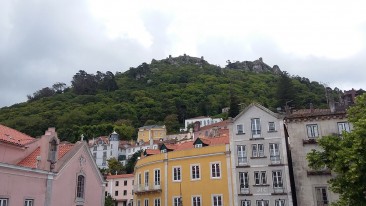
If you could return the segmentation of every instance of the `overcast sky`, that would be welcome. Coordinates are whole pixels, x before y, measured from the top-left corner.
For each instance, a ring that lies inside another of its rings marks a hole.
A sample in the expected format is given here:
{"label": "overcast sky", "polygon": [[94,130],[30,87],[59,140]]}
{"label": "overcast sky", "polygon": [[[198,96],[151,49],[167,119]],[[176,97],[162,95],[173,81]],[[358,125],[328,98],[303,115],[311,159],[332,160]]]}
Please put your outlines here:
{"label": "overcast sky", "polygon": [[284,71],[342,89],[366,89],[366,17],[365,13],[366,1],[362,0],[344,1],[333,0],[311,1],[279,0],[275,1],[265,0],[220,1],[208,0],[163,1],[143,0],[136,1],[126,0],[64,0],[60,1],[46,0],[0,0],[0,107],[7,106],[26,101],[26,95],[58,82],[64,82],[69,86],[73,75],[81,69],[91,73],[98,71],[123,72],[144,62],[150,63],[152,59],[165,59],[168,55],[177,56],[185,54],[199,57],[203,56],[209,63],[225,66],[227,60],[236,61],[255,60],[261,57],[270,66],[277,65]]}

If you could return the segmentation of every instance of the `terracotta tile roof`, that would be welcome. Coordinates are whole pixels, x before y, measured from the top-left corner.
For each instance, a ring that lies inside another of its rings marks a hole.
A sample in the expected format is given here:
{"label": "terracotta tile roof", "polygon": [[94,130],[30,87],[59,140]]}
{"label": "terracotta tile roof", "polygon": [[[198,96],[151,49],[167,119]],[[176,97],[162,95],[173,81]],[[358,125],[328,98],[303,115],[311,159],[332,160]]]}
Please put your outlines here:
{"label": "terracotta tile roof", "polygon": [[204,130],[216,127],[222,128],[223,127],[227,127],[229,123],[229,121],[227,120],[225,120],[223,121],[209,125],[205,126],[200,128],[200,130]]}
{"label": "terracotta tile roof", "polygon": [[109,175],[108,174],[107,179],[111,179],[124,178],[133,178],[134,176],[134,174],[121,174],[119,175]]}
{"label": "terracotta tile roof", "polygon": [[346,114],[346,112],[344,111],[339,111],[331,112],[331,110],[329,109],[302,109],[298,110],[293,110],[291,114],[286,116],[286,118],[294,118],[309,117],[320,116],[333,115]]}
{"label": "terracotta tile roof", "polygon": [[160,152],[160,150],[156,149],[146,149],[145,151],[146,155],[150,155],[159,154]]}
{"label": "terracotta tile roof", "polygon": [[167,148],[169,150],[175,150],[177,147],[177,145],[175,144],[164,144]]}
{"label": "terracotta tile roof", "polygon": [[[36,168],[37,156],[40,156],[40,147],[39,147],[35,150],[29,155],[22,160],[16,165],[20,166],[33,168]],[[71,150],[74,145],[75,144],[60,144],[58,150],[58,159],[61,159],[65,154]]]}
{"label": "terracotta tile roof", "polygon": [[97,145],[99,141],[101,141],[105,144],[109,144],[109,137],[107,136],[101,136],[95,139],[89,140],[89,147],[93,147],[96,143]]}
{"label": "terracotta tile roof", "polygon": [[0,124],[0,141],[12,144],[19,146],[23,146],[29,143],[36,141],[36,139],[25,134],[16,130],[5,126]]}

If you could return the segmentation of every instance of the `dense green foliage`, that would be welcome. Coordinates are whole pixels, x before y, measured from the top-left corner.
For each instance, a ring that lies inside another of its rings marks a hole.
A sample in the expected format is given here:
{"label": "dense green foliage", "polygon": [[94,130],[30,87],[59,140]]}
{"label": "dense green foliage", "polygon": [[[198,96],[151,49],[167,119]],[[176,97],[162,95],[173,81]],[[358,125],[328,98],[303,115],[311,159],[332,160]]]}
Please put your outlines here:
{"label": "dense green foliage", "polygon": [[[123,73],[118,72],[114,75],[109,72],[105,74],[99,72],[95,75],[80,71],[73,77],[71,87],[67,87],[62,83],[57,83],[50,88],[35,93],[29,101],[0,109],[0,123],[6,125],[33,136],[41,136],[48,127],[56,127],[60,138],[72,142],[78,140],[83,133],[87,139],[101,135],[106,135],[114,130],[118,130],[122,138],[127,140],[136,137],[136,128],[152,122],[167,124],[168,132],[178,132],[185,119],[197,116],[206,115],[221,117],[227,117],[227,114],[221,114],[222,109],[230,106],[231,101],[239,102],[246,106],[254,101],[274,110],[288,100],[287,97],[279,96],[278,88],[286,88],[293,101],[291,106],[298,108],[306,107],[311,102],[317,107],[326,107],[325,87],[317,82],[310,82],[307,78],[287,76],[285,87],[281,86],[281,76],[272,72],[265,72],[257,73],[240,69],[222,68],[203,61],[199,63],[190,62],[188,58],[187,62],[170,62],[166,60],[157,61],[153,60],[151,64],[144,63]],[[286,99],[282,102],[281,97]],[[50,93],[51,88],[54,92]]]}
{"label": "dense green foliage", "polygon": [[333,205],[351,205],[366,205],[366,137],[366,93],[357,98],[355,106],[351,107],[348,111],[348,120],[353,124],[354,128],[350,133],[344,132],[341,137],[339,136],[330,136],[324,137],[318,140],[318,144],[322,149],[321,151],[313,150],[308,154],[309,166],[315,169],[323,168],[326,167],[337,174],[337,175],[330,180],[331,190],[341,195],[338,202]]}

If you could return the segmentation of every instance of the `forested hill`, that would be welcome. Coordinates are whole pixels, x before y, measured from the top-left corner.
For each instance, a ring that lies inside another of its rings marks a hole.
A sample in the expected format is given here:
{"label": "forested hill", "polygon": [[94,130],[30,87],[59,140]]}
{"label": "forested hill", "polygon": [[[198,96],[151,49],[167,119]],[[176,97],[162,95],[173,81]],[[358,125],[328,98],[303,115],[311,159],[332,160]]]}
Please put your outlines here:
{"label": "forested hill", "polygon": [[[170,132],[176,132],[183,125],[184,119],[204,115],[216,116],[226,118],[228,114],[221,114],[222,109],[231,105],[234,111],[235,104],[247,105],[254,101],[259,103],[275,111],[277,107],[283,107],[289,100],[292,107],[299,108],[307,107],[311,103],[317,107],[326,107],[325,87],[321,84],[302,77],[294,76],[289,76],[286,72],[282,72],[278,66],[269,67],[261,58],[255,61],[233,62],[227,61],[228,65],[224,68],[209,64],[203,57],[197,58],[184,55],[175,58],[169,57],[162,60],[152,60],[150,64],[144,63],[123,73],[119,72],[115,74],[110,72],[91,74],[81,70],[71,78],[71,87],[63,83],[56,83],[49,87],[41,89],[28,96],[27,102],[0,109],[0,123],[16,129],[33,136],[41,136],[48,127],[56,127],[60,138],[73,142],[83,134],[89,139],[101,135],[106,135],[115,130],[120,133],[123,139],[136,138],[136,128],[148,124],[165,124]],[[327,92],[336,95],[336,91],[328,88]]]}

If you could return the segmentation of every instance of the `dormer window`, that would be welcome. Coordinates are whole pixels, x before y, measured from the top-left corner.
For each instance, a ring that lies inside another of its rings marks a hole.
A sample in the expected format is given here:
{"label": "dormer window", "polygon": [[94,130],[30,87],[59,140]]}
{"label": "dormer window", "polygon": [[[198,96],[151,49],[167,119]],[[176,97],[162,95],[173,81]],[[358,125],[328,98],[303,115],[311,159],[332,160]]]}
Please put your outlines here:
{"label": "dormer window", "polygon": [[161,153],[167,153],[167,149],[163,149],[162,148]]}
{"label": "dormer window", "polygon": [[48,161],[52,163],[55,163],[57,159],[57,146],[58,144],[56,139],[54,139],[50,141],[49,146]]}
{"label": "dormer window", "polygon": [[197,148],[202,148],[202,144],[195,144],[194,147]]}

